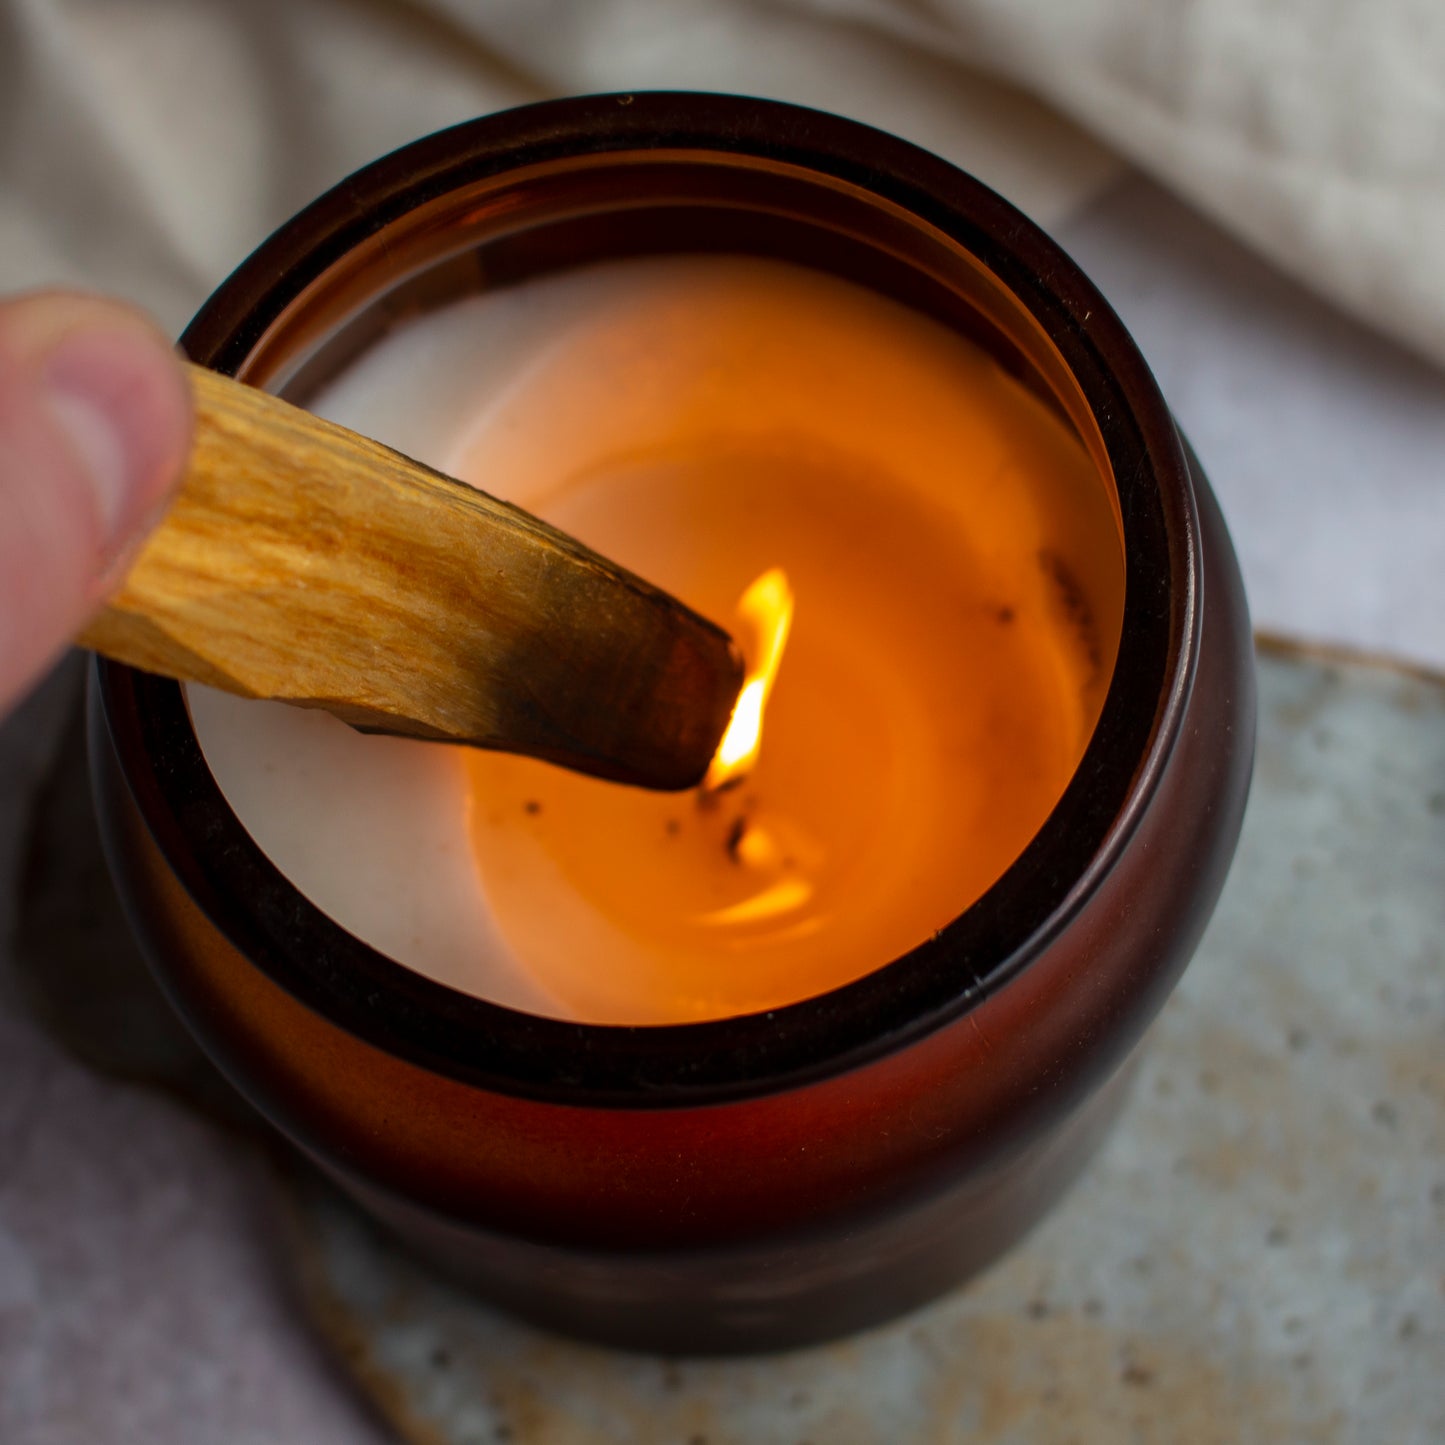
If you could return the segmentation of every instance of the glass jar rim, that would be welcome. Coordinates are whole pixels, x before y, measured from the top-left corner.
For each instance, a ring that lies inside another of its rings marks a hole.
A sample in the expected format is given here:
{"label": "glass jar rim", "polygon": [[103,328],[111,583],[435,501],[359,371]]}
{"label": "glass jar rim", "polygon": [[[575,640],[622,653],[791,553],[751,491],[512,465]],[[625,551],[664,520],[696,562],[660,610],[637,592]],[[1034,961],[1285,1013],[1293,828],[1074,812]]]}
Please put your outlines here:
{"label": "glass jar rim", "polygon": [[769,160],[846,184],[906,212],[963,246],[1009,290],[1054,345],[1092,412],[1114,475],[1124,539],[1125,601],[1118,657],[1099,722],[1066,792],[1020,856],[980,898],[927,941],[850,984],[768,1012],[697,1023],[630,1028],[525,1015],[428,979],[363,943],[310,903],[261,852],[227,804],[200,751],[180,685],[102,660],[97,669],[101,709],[133,799],[168,865],[230,944],[300,1002],[367,1043],[435,1072],[486,1089],[568,1104],[626,1106],[696,1105],[772,1092],[850,1069],[951,1022],[1016,977],[1075,916],[1130,840],[1176,739],[1198,658],[1199,526],[1188,460],[1154,379],[1121,322],[1068,256],[1007,202],[969,175],[905,141],[852,121],[782,103],[707,93],[657,92],[548,101],[463,123],[392,152],[342,182],[276,231],[214,292],[181,340],[200,363],[234,373],[276,317],[316,278],[379,229],[460,186],[555,159],[630,151]]}

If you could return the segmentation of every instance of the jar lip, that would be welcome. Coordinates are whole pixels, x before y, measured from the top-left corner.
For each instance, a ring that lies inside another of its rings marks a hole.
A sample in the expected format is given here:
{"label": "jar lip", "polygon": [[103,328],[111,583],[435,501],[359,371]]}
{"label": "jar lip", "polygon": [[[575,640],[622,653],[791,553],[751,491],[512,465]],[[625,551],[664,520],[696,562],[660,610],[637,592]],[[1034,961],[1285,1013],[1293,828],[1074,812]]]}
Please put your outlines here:
{"label": "jar lip", "polygon": [[1124,850],[1155,789],[1178,732],[1197,662],[1200,579],[1198,522],[1188,462],[1167,407],[1142,356],[1113,311],[1063,251],[1016,209],[967,173],[901,139],[848,120],[791,105],[709,93],[654,92],[548,101],[463,123],[392,152],[342,182],[272,234],[213,294],[181,339],[192,358],[221,370],[237,370],[268,326],[305,287],[368,234],[464,182],[536,162],[602,151],[687,151],[776,160],[845,182],[913,214],[964,246],[1005,284],[1056,347],[1095,416],[1114,472],[1125,542],[1126,591],[1118,657],[1098,724],[1068,788],[1025,850],[981,898],[924,943],[853,983],[767,1012],[696,1023],[636,1027],[577,1023],[520,1013],[428,979],[365,944],[317,909],[269,861],[228,806],[201,753],[180,685],[101,659],[96,662],[101,711],[134,802],[164,858],[199,907],[235,948],[301,1002],[359,1039],[429,1070],[485,1089],[575,1106],[693,1106],[778,1091],[853,1068],[954,1020],[1009,982],[1068,925]]}

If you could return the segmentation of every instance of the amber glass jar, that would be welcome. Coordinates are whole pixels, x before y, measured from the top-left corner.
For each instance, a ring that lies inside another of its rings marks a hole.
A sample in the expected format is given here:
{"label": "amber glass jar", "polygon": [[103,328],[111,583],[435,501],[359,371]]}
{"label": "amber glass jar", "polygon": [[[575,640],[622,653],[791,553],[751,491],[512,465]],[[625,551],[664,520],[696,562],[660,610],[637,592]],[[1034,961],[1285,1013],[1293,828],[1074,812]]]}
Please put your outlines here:
{"label": "amber glass jar", "polygon": [[1253,747],[1253,681],[1248,621],[1234,554],[1214,501],[1135,346],[1103,299],[1057,247],[992,191],[933,156],[859,125],[787,106],[719,96],[655,94],[560,101],[489,117],[419,141],[348,179],[276,233],[212,296],[183,339],[196,360],[301,401],[401,317],[531,275],[612,256],[709,251],[779,256],[832,272],[921,309],[977,341],[1072,424],[1117,503],[1127,587],[1117,665],[1098,726],[1069,788],[1023,854],[985,895],[926,943],[849,986],[763,1015],[650,1029],[582,1025],[516,1013],[425,979],[348,935],[289,884],[241,827],[205,765],[179,685],[101,661],[92,690],[92,751],[103,833],[130,916],[165,990],[218,1065],[257,1108],[371,1211],[451,1272],[530,1318],[618,1344],[673,1350],[762,1350],[847,1332],[924,1301],[999,1255],[1055,1201],[1087,1160],[1117,1108],[1131,1053],[1187,963],[1218,894],[1240,827]]}

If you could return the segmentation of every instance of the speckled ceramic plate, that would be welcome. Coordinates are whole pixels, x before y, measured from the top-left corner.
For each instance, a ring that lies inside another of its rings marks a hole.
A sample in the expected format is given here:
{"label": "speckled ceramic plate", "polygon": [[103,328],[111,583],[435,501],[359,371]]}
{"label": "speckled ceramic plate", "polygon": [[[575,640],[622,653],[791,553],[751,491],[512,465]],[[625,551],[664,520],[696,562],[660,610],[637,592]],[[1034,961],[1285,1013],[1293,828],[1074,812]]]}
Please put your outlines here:
{"label": "speckled ceramic plate", "polygon": [[[289,1170],[296,1261],[308,1307],[363,1389],[407,1439],[432,1445],[862,1445],[961,1442],[1438,1442],[1445,1439],[1445,680],[1369,660],[1261,643],[1259,752],[1252,797],[1236,864],[1200,952],[1152,1034],[1123,1124],[1082,1184],[1021,1248],[966,1289],[892,1326],[825,1348],[754,1360],[670,1362],[576,1345],[531,1330],[459,1293],[411,1262],[313,1177]],[[99,1048],[55,995],[56,917],[29,920],[30,956],[48,960],[40,1004],[71,1042],[95,1060]],[[125,1073],[194,1086],[195,1067],[173,1039],[143,1060],[97,1059]],[[148,996],[128,966],[112,987]]]}

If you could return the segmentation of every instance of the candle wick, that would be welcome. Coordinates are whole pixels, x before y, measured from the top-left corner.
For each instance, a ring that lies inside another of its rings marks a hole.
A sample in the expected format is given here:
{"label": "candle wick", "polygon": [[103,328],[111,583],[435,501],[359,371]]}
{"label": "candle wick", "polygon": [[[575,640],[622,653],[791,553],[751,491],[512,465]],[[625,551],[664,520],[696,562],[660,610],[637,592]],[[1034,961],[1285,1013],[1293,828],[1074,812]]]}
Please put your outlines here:
{"label": "candle wick", "polygon": [[748,773],[738,773],[716,784],[703,783],[696,791],[697,804],[702,811],[713,811],[722,797],[736,790],[748,781]]}

